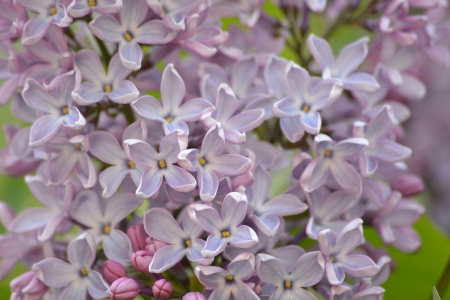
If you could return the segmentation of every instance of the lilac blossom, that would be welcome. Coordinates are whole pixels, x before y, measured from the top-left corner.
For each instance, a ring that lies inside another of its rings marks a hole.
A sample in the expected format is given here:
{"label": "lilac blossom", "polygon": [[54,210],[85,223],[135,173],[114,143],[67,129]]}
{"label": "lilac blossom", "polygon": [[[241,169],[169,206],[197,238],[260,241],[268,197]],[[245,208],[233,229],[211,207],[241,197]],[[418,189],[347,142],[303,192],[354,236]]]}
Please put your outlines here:
{"label": "lilac blossom", "polygon": [[361,194],[362,189],[362,183],[361,178],[358,173],[346,160],[352,160],[357,159],[368,145],[368,141],[363,138],[351,138],[343,140],[335,144],[331,138],[323,134],[318,134],[314,140],[314,147],[317,157],[310,162],[303,173],[300,179],[300,183],[303,189],[308,193],[313,191],[325,183],[330,172],[339,185],[345,190],[351,193]]}
{"label": "lilac blossom", "polygon": [[11,0],[0,1],[0,18],[2,25],[0,31],[0,40],[14,39],[18,37],[22,34],[23,27],[28,19],[27,12],[23,6],[15,3]]}
{"label": "lilac blossom", "polygon": [[262,281],[263,281],[267,284],[275,285],[276,289],[269,299],[278,300],[288,299],[297,300],[309,299],[313,300],[317,298],[302,288],[315,285],[323,278],[324,272],[325,260],[321,252],[317,251],[313,251],[302,255],[295,263],[291,271],[287,271],[282,261],[272,256],[265,254],[258,254],[256,266],[258,275]]}
{"label": "lilac blossom", "polygon": [[91,267],[94,262],[96,254],[96,246],[94,238],[89,233],[85,233],[69,243],[67,253],[68,262],[55,258],[48,258],[34,265],[33,270],[36,274],[38,278],[48,286],[56,288],[64,288],[60,297],[64,299],[85,299],[87,291],[93,298],[102,298],[106,296],[109,287],[98,272],[91,269]]}
{"label": "lilac blossom", "polygon": [[127,235],[116,227],[122,220],[132,212],[141,204],[142,200],[135,195],[130,193],[117,194],[109,199],[103,205],[94,191],[82,191],[76,197],[70,209],[70,214],[75,220],[89,228],[88,232],[92,234],[97,244],[102,243],[103,249],[106,256],[110,259],[123,262],[130,261],[131,253],[131,243]]}
{"label": "lilac blossom", "polygon": [[212,258],[224,251],[228,243],[234,247],[243,248],[249,248],[255,246],[259,240],[257,235],[251,227],[244,225],[240,225],[245,217],[247,206],[247,200],[245,195],[237,192],[231,192],[224,198],[221,208],[220,216],[216,209],[208,205],[202,204],[191,204],[188,208],[189,215],[194,222],[204,230],[211,233],[208,237],[202,252],[203,257],[208,258]]}
{"label": "lilac blossom", "polygon": [[250,287],[243,282],[251,277],[255,268],[255,257],[250,253],[242,253],[235,258],[228,266],[227,270],[213,266],[197,266],[195,269],[195,273],[202,285],[208,290],[213,290],[208,299],[211,300],[228,300],[232,295],[234,299],[258,300],[259,298]]}
{"label": "lilac blossom", "polygon": [[205,241],[198,239],[203,230],[196,225],[190,218],[187,213],[183,214],[181,223],[182,227],[180,225],[167,210],[160,208],[152,208],[144,215],[144,224],[146,232],[152,237],[168,244],[158,249],[154,255],[149,267],[150,273],[161,273],[172,267],[182,259],[186,255],[189,260],[195,263],[205,265],[209,264],[214,260],[211,258],[204,258],[201,252],[205,245]]}
{"label": "lilac blossom", "polygon": [[250,160],[240,155],[234,154],[221,154],[225,147],[225,142],[223,132],[221,132],[220,123],[218,123],[207,132],[203,140],[202,145],[200,150],[196,149],[188,149],[183,151],[178,154],[178,163],[185,169],[192,172],[197,172],[197,177],[200,193],[200,198],[205,201],[210,201],[215,198],[219,184],[219,180],[222,176],[243,174],[250,166]]}
{"label": "lilac blossom", "polygon": [[112,14],[119,13],[122,7],[122,0],[72,0],[71,4],[69,5],[67,10],[69,15],[74,18],[79,18],[89,14],[94,11],[103,14]]}
{"label": "lilac blossom", "polygon": [[89,81],[83,82],[72,94],[74,100],[81,105],[87,105],[98,102],[108,97],[112,101],[121,104],[129,103],[134,100],[139,96],[139,92],[132,82],[124,79],[132,72],[122,65],[118,53],[111,58],[108,69],[108,73],[105,72],[102,64],[98,56],[94,51],[86,49],[76,54],[75,59],[75,63],[81,72],[84,78]]}
{"label": "lilac blossom", "polygon": [[329,229],[321,231],[318,236],[318,241],[320,250],[325,258],[325,267],[327,278],[330,284],[335,285],[343,284],[342,283],[345,277],[345,273],[355,277],[373,277],[379,272],[380,267],[374,263],[372,259],[365,255],[361,254],[349,254],[359,245],[364,243],[364,239],[362,229],[362,219],[355,219],[347,224],[338,235],[335,234]]}
{"label": "lilac blossom", "polygon": [[132,103],[132,106],[136,112],[145,118],[162,123],[165,135],[177,129],[184,131],[187,134],[189,134],[189,128],[185,122],[198,121],[203,114],[213,111],[214,107],[207,101],[201,98],[190,99],[181,105],[186,90],[183,80],[175,69],[170,63],[163,72],[161,84],[161,102],[157,101],[153,96],[143,96]]}
{"label": "lilac blossom", "polygon": [[230,87],[225,84],[219,85],[216,101],[216,112],[211,112],[202,117],[204,125],[209,128],[213,127],[217,123],[221,123],[221,128],[224,132],[224,136],[226,141],[236,144],[244,144],[246,137],[245,132],[250,131],[259,126],[264,120],[264,109],[253,109],[242,112],[234,116],[239,104],[237,99]]}
{"label": "lilac blossom", "polygon": [[22,42],[24,46],[29,46],[37,43],[44,37],[51,25],[54,24],[60,27],[65,27],[71,24],[72,18],[67,15],[66,9],[60,2],[60,0],[15,0],[20,4],[27,8],[36,14],[25,24],[22,34]]}
{"label": "lilac blossom", "polygon": [[190,16],[196,13],[198,13],[205,9],[204,6],[204,2],[201,0],[183,0],[174,2],[169,0],[146,0],[147,4],[153,11],[155,13],[162,18],[167,25],[175,31],[185,30],[186,26],[186,17]]}
{"label": "lilac blossom", "polygon": [[221,16],[219,17],[230,16],[238,16],[240,20],[243,25],[250,28],[254,26],[258,20],[260,16],[261,12],[262,0],[239,0],[231,2],[224,0],[219,0],[212,3],[211,10],[212,15]]}
{"label": "lilac blossom", "polygon": [[341,81],[331,78],[317,81],[311,79],[307,71],[299,66],[289,62],[285,72],[286,83],[289,91],[289,96],[274,104],[273,109],[273,114],[281,119],[280,122],[283,132],[291,142],[295,142],[299,140],[303,137],[305,131],[311,134],[315,135],[320,132],[322,120],[318,111],[329,105],[341,95],[343,87]]}
{"label": "lilac blossom", "polygon": [[56,91],[50,93],[36,81],[32,79],[28,79],[22,93],[24,99],[28,105],[40,111],[44,112],[43,116],[36,120],[31,128],[30,137],[30,147],[36,147],[41,146],[50,140],[58,131],[62,126],[75,129],[80,129],[86,124],[86,120],[77,108],[72,105],[72,99],[71,92],[76,88],[75,75],[74,71],[59,77]]}
{"label": "lilac blossom", "polygon": [[148,7],[144,0],[124,0],[123,7],[120,13],[121,24],[112,16],[108,15],[102,15],[93,20],[89,25],[89,27],[93,34],[105,41],[113,43],[119,43],[119,56],[122,63],[125,67],[131,70],[137,70],[141,68],[141,63],[143,54],[139,44],[164,44],[169,42],[175,37],[176,33],[171,30],[162,20],[154,20],[143,23],[147,15]]}
{"label": "lilac blossom", "polygon": [[342,49],[338,57],[335,59],[327,41],[312,34],[307,41],[308,48],[322,71],[322,76],[324,79],[331,78],[341,79],[344,89],[353,91],[374,92],[380,88],[379,85],[373,76],[367,73],[361,72],[355,72],[356,70],[366,57],[368,53],[368,46],[369,38],[365,37],[358,40],[348,45]]}
{"label": "lilac blossom", "polygon": [[282,194],[272,199],[267,201],[268,196],[271,185],[271,175],[260,165],[258,165],[253,173],[254,178],[254,182],[252,186],[246,190],[246,194],[248,202],[248,214],[259,230],[264,234],[270,237],[274,236],[280,224],[280,217],[299,214],[305,211],[308,207],[295,196],[291,194]]}
{"label": "lilac blossom", "polygon": [[136,195],[143,197],[149,197],[158,192],[164,177],[169,185],[176,190],[183,192],[188,192],[194,189],[196,185],[195,178],[185,170],[179,167],[174,165],[177,161],[177,156],[180,152],[180,147],[178,141],[178,131],[173,131],[161,140],[159,153],[151,146],[145,142],[134,139],[128,139],[124,141],[124,145],[130,158],[136,165],[145,167],[146,169],[142,175],[139,185],[136,191]]}

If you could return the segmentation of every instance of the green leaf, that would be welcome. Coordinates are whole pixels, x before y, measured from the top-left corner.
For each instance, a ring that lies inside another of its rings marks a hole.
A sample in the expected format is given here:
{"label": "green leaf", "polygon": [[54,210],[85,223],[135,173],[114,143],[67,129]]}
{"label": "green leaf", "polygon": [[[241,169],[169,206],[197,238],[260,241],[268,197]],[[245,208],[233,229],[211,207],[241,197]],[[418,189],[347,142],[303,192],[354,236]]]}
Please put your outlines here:
{"label": "green leaf", "polygon": [[435,286],[434,288],[433,286],[433,300],[441,300],[441,298],[440,298],[438,293]]}

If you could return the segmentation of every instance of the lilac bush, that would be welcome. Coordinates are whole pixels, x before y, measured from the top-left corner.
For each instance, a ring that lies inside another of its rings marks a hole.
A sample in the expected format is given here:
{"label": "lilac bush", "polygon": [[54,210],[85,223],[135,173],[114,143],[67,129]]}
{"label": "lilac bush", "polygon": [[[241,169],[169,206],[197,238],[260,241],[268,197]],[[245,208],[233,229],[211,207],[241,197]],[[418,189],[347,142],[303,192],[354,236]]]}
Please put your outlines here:
{"label": "lilac bush", "polygon": [[[423,190],[422,180],[408,171],[407,162],[412,150],[401,143],[406,133],[402,125],[411,114],[407,105],[425,98],[426,88],[413,58],[430,57],[437,62],[447,61],[450,53],[440,37],[450,25],[444,17],[448,9],[447,1],[405,0],[362,1],[332,0],[225,1],[111,0],[0,0],[0,80],[0,105],[8,105],[25,127],[5,126],[8,146],[1,150],[0,172],[13,176],[23,176],[31,192],[44,207],[27,208],[16,214],[9,205],[0,201],[0,220],[8,232],[0,236],[0,280],[22,260],[28,271],[11,282],[12,299],[134,299],[139,295],[156,299],[382,299],[385,291],[380,285],[389,277],[391,259],[385,249],[389,244],[406,253],[417,251],[422,241],[413,227],[425,209],[411,197]],[[360,26],[359,36],[336,43],[330,38],[342,24]],[[385,245],[377,249],[363,236],[372,227]],[[267,4],[279,13],[262,8]]]}

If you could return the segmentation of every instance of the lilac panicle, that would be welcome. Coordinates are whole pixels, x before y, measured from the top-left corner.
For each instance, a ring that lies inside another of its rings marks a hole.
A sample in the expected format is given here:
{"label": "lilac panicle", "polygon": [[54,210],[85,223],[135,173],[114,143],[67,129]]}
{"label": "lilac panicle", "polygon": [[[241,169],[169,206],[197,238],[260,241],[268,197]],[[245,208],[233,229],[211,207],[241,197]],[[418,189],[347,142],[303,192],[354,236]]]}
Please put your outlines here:
{"label": "lilac panicle", "polygon": [[255,268],[255,257],[250,253],[242,253],[235,258],[228,266],[227,271],[219,267],[211,266],[197,266],[195,269],[195,273],[202,285],[208,290],[213,290],[208,299],[211,300],[229,300],[232,294],[234,299],[258,300],[259,298],[250,287],[243,282],[251,277]]}
{"label": "lilac panicle", "polygon": [[132,103],[132,106],[136,112],[145,118],[162,123],[165,135],[177,129],[184,131],[187,134],[189,134],[189,128],[185,122],[198,121],[203,114],[213,111],[214,107],[207,101],[201,98],[197,98],[189,100],[182,104],[183,97],[185,96],[185,85],[182,79],[171,63],[165,69],[162,76],[161,87],[161,102],[157,101],[153,96],[143,96]]}
{"label": "lilac panicle", "polygon": [[291,299],[306,299],[311,300],[318,299],[302,288],[315,285],[322,279],[324,274],[325,260],[321,252],[317,251],[313,251],[302,255],[295,263],[291,271],[287,271],[282,261],[272,256],[265,254],[258,254],[256,266],[258,275],[262,281],[268,284],[274,285],[276,288],[270,299],[276,300]]}
{"label": "lilac panicle", "polygon": [[132,82],[124,79],[132,72],[121,64],[118,54],[114,55],[110,61],[107,74],[105,71],[102,64],[97,54],[91,50],[85,49],[76,54],[75,59],[75,64],[80,70],[84,78],[89,81],[83,82],[72,94],[74,100],[81,105],[87,105],[98,102],[106,98],[114,102],[121,104],[129,103],[134,100],[139,96],[139,92]]}
{"label": "lilac panicle", "polygon": [[205,201],[210,201],[215,198],[221,177],[229,175],[238,175],[244,173],[250,166],[251,161],[243,156],[235,154],[221,154],[225,147],[225,142],[220,122],[210,128],[203,140],[202,145],[200,150],[196,149],[190,149],[180,152],[178,156],[178,163],[185,169],[192,172],[197,172],[197,177],[200,193],[200,198]]}
{"label": "lilac panicle", "polygon": [[186,255],[189,260],[198,264],[209,264],[214,260],[211,258],[204,258],[201,252],[205,245],[205,241],[198,239],[203,230],[196,225],[190,218],[186,212],[182,218],[182,228],[167,210],[160,208],[152,208],[144,216],[144,224],[146,232],[152,237],[168,244],[162,247],[157,250],[149,267],[150,273],[161,273],[172,267],[182,259]]}
{"label": "lilac panicle", "polygon": [[162,18],[167,25],[175,31],[185,30],[186,26],[186,17],[187,17],[199,12],[204,9],[202,0],[183,0],[174,2],[169,0],[146,0],[148,5],[156,14]]}
{"label": "lilac panicle", "polygon": [[33,266],[33,270],[39,279],[48,286],[55,288],[63,288],[61,299],[85,299],[87,291],[93,298],[102,298],[106,296],[109,287],[98,272],[91,269],[91,267],[94,262],[96,254],[96,246],[94,238],[88,233],[85,233],[69,243],[67,252],[68,262],[55,258],[48,258],[41,261]]}
{"label": "lilac panicle", "polygon": [[228,243],[234,247],[243,248],[249,248],[255,246],[259,240],[255,232],[251,227],[244,225],[240,225],[245,217],[247,206],[247,200],[245,195],[237,192],[231,192],[224,198],[221,208],[220,216],[216,209],[208,205],[202,204],[191,204],[188,208],[187,212],[193,221],[204,230],[211,233],[208,237],[205,245],[202,251],[202,256],[206,258],[212,258],[224,251]]}
{"label": "lilac panicle", "polygon": [[113,43],[119,43],[119,56],[122,63],[125,67],[131,70],[137,70],[141,68],[141,63],[143,54],[139,44],[164,44],[169,42],[175,37],[176,33],[171,30],[162,20],[154,20],[143,23],[147,15],[148,7],[144,0],[124,0],[123,7],[120,13],[121,24],[113,16],[107,15],[102,15],[93,20],[89,25],[89,27],[93,34],[105,41]]}
{"label": "lilac panicle", "polygon": [[119,13],[122,7],[122,0],[95,0],[93,3],[92,0],[73,0],[68,7],[68,13],[71,17],[75,18],[79,18],[89,14],[94,11],[103,14],[112,14]]}
{"label": "lilac panicle", "polygon": [[20,299],[35,300],[41,299],[48,291],[48,287],[37,278],[34,272],[31,271],[23,274],[20,276],[12,280],[10,284],[11,290],[14,292],[10,295],[12,300],[22,300]]}

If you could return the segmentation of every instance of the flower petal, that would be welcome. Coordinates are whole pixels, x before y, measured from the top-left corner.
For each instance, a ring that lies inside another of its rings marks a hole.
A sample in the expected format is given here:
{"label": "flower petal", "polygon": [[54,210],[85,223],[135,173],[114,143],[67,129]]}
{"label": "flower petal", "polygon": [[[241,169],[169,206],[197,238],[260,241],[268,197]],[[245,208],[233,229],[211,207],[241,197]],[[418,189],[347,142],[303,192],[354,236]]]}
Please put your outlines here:
{"label": "flower petal", "polygon": [[120,59],[123,65],[130,70],[137,70],[141,68],[141,63],[143,56],[142,49],[141,51],[140,45],[133,41],[129,42],[126,42],[120,43],[119,47],[119,51]]}
{"label": "flower petal", "polygon": [[179,244],[185,234],[171,214],[167,210],[160,208],[151,208],[144,216],[144,221],[143,221],[146,231],[151,237],[169,244]]}
{"label": "flower petal", "polygon": [[150,169],[145,171],[142,175],[141,180],[138,187],[136,191],[136,194],[141,197],[147,198],[150,197],[156,193],[159,189],[162,183],[163,178],[163,174],[156,170]]}
{"label": "flower petal", "polygon": [[152,273],[161,273],[170,268],[180,261],[184,257],[186,250],[178,245],[168,245],[162,247],[158,249],[153,257],[152,261],[149,266],[149,271]]}
{"label": "flower petal", "polygon": [[130,240],[128,236],[123,232],[117,229],[113,229],[110,233],[104,236],[103,241],[103,249],[105,254],[108,259],[120,262],[127,262],[131,260],[131,255],[132,249]]}
{"label": "flower petal", "polygon": [[135,86],[132,82],[127,80],[124,80],[119,82],[115,85],[114,86],[112,91],[108,96],[111,100],[112,101],[121,104],[127,104],[138,98],[139,94],[139,92]]}
{"label": "flower petal", "polygon": [[47,258],[33,265],[33,270],[38,278],[47,285],[53,287],[57,288],[66,286],[72,282],[78,280],[78,271],[76,267],[66,262],[59,259],[53,258]]}

